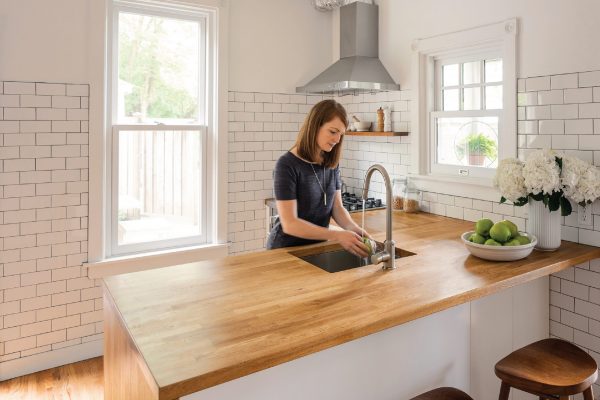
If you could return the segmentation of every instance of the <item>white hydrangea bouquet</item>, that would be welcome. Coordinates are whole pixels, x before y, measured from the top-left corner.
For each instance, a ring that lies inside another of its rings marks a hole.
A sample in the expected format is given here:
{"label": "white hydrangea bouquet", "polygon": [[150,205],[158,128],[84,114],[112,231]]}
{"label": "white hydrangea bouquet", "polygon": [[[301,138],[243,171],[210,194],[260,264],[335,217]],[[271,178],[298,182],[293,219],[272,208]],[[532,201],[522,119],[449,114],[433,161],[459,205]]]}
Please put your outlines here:
{"label": "white hydrangea bouquet", "polygon": [[594,166],[573,156],[562,155],[551,150],[538,150],[530,154],[525,162],[511,158],[500,161],[493,184],[501,191],[501,204],[508,200],[517,206],[523,206],[532,200],[537,201],[542,201],[551,212],[561,209],[561,216],[569,216],[573,210],[569,199],[583,206],[590,204],[600,197],[600,170]]}

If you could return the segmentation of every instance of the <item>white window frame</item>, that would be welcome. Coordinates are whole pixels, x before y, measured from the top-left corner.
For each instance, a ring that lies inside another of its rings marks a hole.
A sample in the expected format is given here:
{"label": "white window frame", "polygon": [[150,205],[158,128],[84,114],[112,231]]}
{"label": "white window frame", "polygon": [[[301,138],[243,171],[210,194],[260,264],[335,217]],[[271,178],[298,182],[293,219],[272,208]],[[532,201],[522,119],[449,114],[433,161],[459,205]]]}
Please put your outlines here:
{"label": "white window frame", "polygon": [[[435,61],[455,58],[467,60],[470,56],[480,59],[495,55],[503,60],[503,108],[500,112],[498,146],[498,158],[516,157],[517,150],[516,61],[517,18],[497,23],[428,38],[415,40],[412,45],[413,55],[413,85],[415,105],[412,112],[412,132],[414,136],[411,143],[413,161],[410,170],[412,179],[421,189],[440,193],[465,196],[490,200],[497,200],[497,192],[492,186],[492,178],[495,170],[487,168],[469,167],[469,172],[466,176],[458,174],[461,167],[446,168],[435,164],[435,149],[433,116],[440,115],[435,103],[439,96],[436,95],[440,84],[436,78]],[[478,115],[476,111],[464,111],[464,115]],[[452,114],[459,115],[453,110]]]}
{"label": "white window frame", "polygon": [[[201,245],[180,243],[182,247],[150,250],[129,255],[119,255],[111,254],[110,218],[112,198],[112,161],[110,157],[113,150],[112,111],[116,104],[112,101],[113,83],[110,77],[113,70],[112,55],[112,40],[114,8],[116,2],[112,0],[93,1],[91,13],[98,16],[91,24],[89,41],[90,47],[89,60],[91,72],[90,115],[90,185],[88,263],[90,276],[95,278],[108,275],[225,256],[227,252],[227,182],[217,177],[228,176],[227,165],[227,103],[228,99],[227,78],[228,63],[227,52],[227,36],[228,8],[227,3],[221,0],[183,0],[171,1],[151,0],[119,1],[119,6],[142,5],[148,10],[169,12],[174,7],[192,12],[200,12],[206,16],[208,41],[206,50],[208,57],[206,76],[206,116],[201,126],[204,131],[205,161],[207,172],[205,181],[206,205],[203,209],[206,213],[207,223],[210,228],[207,232],[206,244]],[[198,124],[185,127],[198,129]]]}
{"label": "white window frame", "polygon": [[[106,242],[107,246],[106,253],[111,256],[141,253],[151,251],[205,244],[210,240],[211,224],[206,218],[207,199],[206,192],[206,180],[213,172],[211,166],[206,164],[206,147],[208,126],[210,122],[210,110],[211,104],[206,102],[203,96],[208,86],[206,65],[209,58],[207,51],[208,44],[207,26],[209,15],[200,9],[178,6],[174,8],[143,0],[114,0],[112,22],[112,33],[111,72],[109,80],[111,87],[110,91],[111,113],[108,118],[112,127],[112,134],[109,138],[108,146],[112,148],[112,152],[107,152],[107,163],[110,167],[111,184],[107,191],[107,204],[110,204],[110,211],[106,215],[107,219]],[[201,154],[202,166],[199,185],[200,195],[199,213],[201,224],[200,229],[203,234],[186,237],[119,245],[118,238],[119,141],[118,136],[121,131],[199,131],[201,136]],[[198,23],[200,29],[199,34],[202,39],[199,44],[198,76],[199,80],[198,97],[197,124],[188,124],[182,125],[165,123],[158,121],[153,123],[123,124],[118,120],[118,45],[119,17],[120,13],[131,13],[137,15],[143,15],[192,21]]]}
{"label": "white window frame", "polygon": [[[132,254],[151,251],[150,250],[174,248],[205,244],[210,240],[211,221],[207,219],[207,206],[206,180],[211,171],[206,164],[206,155],[207,127],[202,125],[150,125],[142,124],[132,125],[114,124],[112,131],[112,157],[111,171],[112,171],[110,195],[111,212],[106,214],[108,218],[107,225],[111,228],[107,230],[107,253],[114,255]],[[119,147],[119,135],[120,131],[135,132],[183,131],[192,132],[198,131],[200,135],[201,157],[201,169],[199,185],[199,218],[201,222],[200,229],[203,234],[178,238],[118,245],[118,199],[119,177],[118,163]]]}

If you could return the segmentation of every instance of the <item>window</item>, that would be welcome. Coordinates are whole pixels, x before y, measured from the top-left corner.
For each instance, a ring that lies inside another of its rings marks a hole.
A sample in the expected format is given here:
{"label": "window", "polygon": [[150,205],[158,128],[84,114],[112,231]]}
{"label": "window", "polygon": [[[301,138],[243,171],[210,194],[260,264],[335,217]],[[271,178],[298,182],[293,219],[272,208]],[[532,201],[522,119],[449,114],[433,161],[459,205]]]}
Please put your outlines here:
{"label": "window", "polygon": [[457,170],[460,175],[480,176],[488,174],[490,169],[496,168],[498,161],[498,140],[503,101],[502,96],[503,87],[502,60],[499,54],[492,54],[487,57],[468,57],[435,60],[435,111],[431,112],[430,132],[432,172],[450,175]]}
{"label": "window", "polygon": [[212,130],[210,72],[211,54],[208,39],[210,14],[198,8],[145,0],[114,1],[112,24],[111,108],[108,163],[110,172],[106,234],[107,254],[112,255],[126,254],[207,243],[211,238],[211,219],[206,215],[212,199],[207,194],[213,168],[208,156]]}
{"label": "window", "polygon": [[481,184],[489,187],[499,159],[516,156],[516,19],[504,22],[419,40],[413,42],[415,74],[416,104],[413,115],[413,131],[419,135],[412,141],[414,160],[413,172],[417,177],[447,181]]}

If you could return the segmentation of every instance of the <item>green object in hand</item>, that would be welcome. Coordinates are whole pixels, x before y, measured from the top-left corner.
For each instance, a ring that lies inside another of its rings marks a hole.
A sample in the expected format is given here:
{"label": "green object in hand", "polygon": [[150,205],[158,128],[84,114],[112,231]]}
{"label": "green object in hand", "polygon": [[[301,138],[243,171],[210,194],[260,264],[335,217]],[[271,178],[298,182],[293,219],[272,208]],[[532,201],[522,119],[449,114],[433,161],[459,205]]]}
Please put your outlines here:
{"label": "green object in hand", "polygon": [[363,243],[367,246],[369,255],[371,255],[374,253],[375,243],[372,239],[370,239],[367,237],[363,237],[362,239]]}

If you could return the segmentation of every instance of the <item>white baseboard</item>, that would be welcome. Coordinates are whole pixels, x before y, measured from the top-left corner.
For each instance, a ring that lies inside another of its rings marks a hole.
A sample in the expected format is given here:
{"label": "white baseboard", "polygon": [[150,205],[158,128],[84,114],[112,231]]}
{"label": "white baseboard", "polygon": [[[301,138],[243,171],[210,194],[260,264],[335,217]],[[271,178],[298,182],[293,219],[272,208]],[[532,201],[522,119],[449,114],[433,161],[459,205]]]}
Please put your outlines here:
{"label": "white baseboard", "polygon": [[78,345],[55,350],[0,363],[0,381],[1,381],[41,371],[51,368],[100,356],[103,354],[103,340],[99,340]]}

